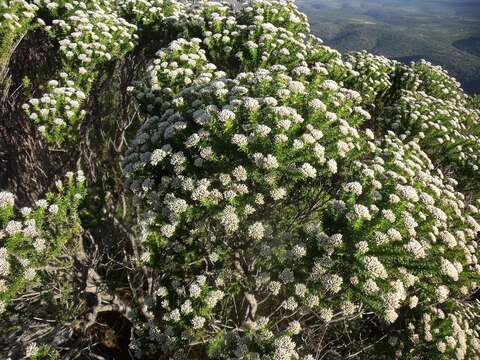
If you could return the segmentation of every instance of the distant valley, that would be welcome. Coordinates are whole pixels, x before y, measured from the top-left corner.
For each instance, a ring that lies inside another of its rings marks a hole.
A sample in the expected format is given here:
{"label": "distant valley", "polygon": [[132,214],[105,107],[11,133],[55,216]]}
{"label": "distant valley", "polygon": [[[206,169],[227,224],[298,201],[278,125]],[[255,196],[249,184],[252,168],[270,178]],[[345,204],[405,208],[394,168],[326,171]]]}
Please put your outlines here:
{"label": "distant valley", "polygon": [[443,67],[461,82],[464,89],[470,93],[480,93],[480,1],[475,0],[321,0],[297,0],[300,9],[308,15],[312,31],[329,45],[343,52],[364,50],[408,63],[423,58]]}

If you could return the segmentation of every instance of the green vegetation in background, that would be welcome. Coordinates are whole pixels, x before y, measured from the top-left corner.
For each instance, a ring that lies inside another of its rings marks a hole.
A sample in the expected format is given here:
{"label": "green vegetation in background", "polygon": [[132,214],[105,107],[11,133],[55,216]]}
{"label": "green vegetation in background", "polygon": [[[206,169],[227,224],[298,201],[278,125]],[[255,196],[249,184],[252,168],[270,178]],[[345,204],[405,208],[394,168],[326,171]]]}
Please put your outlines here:
{"label": "green vegetation in background", "polygon": [[470,93],[480,93],[480,2],[467,0],[463,1],[436,0],[428,1],[408,1],[385,0],[381,1],[363,0],[298,0],[298,6],[308,15],[313,32],[319,36],[329,45],[342,52],[366,50],[372,53],[382,55],[408,63],[422,58],[442,66],[461,82],[464,89]]}

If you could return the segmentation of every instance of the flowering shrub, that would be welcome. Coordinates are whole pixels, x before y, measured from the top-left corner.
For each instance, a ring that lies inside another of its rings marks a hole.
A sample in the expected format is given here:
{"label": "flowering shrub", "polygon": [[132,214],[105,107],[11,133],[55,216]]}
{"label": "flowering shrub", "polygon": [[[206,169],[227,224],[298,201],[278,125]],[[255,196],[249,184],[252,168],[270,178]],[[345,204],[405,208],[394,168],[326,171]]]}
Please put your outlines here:
{"label": "flowering shrub", "polygon": [[[480,272],[477,255],[480,224],[478,189],[480,111],[476,100],[464,94],[459,84],[440,68],[423,61],[406,65],[364,52],[342,55],[311,34],[306,18],[290,0],[250,0],[240,5],[215,1],[136,0],[38,1],[27,18],[39,22],[59,47],[59,67],[56,78],[47,82],[39,96],[28,98],[23,108],[49,144],[64,145],[75,156],[74,139],[88,152],[72,160],[92,167],[79,254],[74,254],[72,284],[67,303],[79,292],[85,301],[71,327],[77,339],[89,337],[85,349],[95,347],[92,339],[110,349],[121,349],[137,358],[307,360],[330,357],[475,359],[480,356],[478,287]],[[80,229],[77,207],[86,190],[82,173],[68,176],[68,183],[31,208],[15,209],[13,194],[0,192],[0,310],[5,312],[16,295],[22,292]],[[98,121],[102,144],[78,136],[88,97],[97,95],[95,82],[110,76],[113,85],[107,109],[87,108],[99,119],[122,117],[113,129]],[[63,348],[40,342],[21,351],[31,356],[62,353]],[[24,2],[9,2],[0,11],[18,14]],[[113,93],[128,88],[135,96]]]}
{"label": "flowering shrub", "polygon": [[240,16],[241,22],[250,23],[268,23],[291,32],[293,34],[309,33],[310,29],[307,18],[304,13],[299,12],[294,2],[295,1],[273,1],[258,0],[254,1],[250,1],[244,9],[242,14]]}
{"label": "flowering shrub", "polygon": [[439,359],[474,359],[480,355],[480,340],[478,335],[480,314],[479,301],[467,302],[455,300],[450,300],[444,303],[432,305],[420,312],[414,312],[411,318],[406,318],[402,323],[408,330],[408,337],[400,337],[392,334],[388,342],[390,347],[396,349],[396,357],[407,356],[421,356]]}
{"label": "flowering shrub", "polygon": [[69,126],[74,126],[85,115],[85,111],[80,108],[87,95],[76,87],[74,81],[68,79],[68,73],[60,73],[61,78],[60,81],[54,80],[49,81],[47,85],[47,92],[40,98],[33,98],[23,105],[23,108],[29,116],[29,118],[39,125],[38,129],[40,133],[46,135],[52,141],[56,143],[61,143],[67,135],[71,133]]}
{"label": "flowering shrub", "polygon": [[168,106],[175,96],[186,87],[202,84],[210,82],[214,78],[220,78],[226,74],[223,72],[217,71],[217,67],[213,64],[208,62],[204,50],[200,48],[200,40],[196,38],[188,40],[182,38],[172,42],[168,47],[157,52],[157,57],[152,65],[147,68],[149,76],[145,84],[138,83],[137,99],[144,105],[146,111],[150,113],[158,113],[162,110],[164,105]]}
{"label": "flowering shrub", "polygon": [[38,7],[35,3],[23,0],[8,0],[0,2],[0,24],[2,25],[0,31],[0,74],[2,73],[6,64],[11,48],[21,35],[28,30],[34,17]]}
{"label": "flowering shrub", "polygon": [[181,15],[185,13],[184,6],[182,3],[174,0],[144,0],[140,1],[136,0],[123,0],[118,2],[118,6],[123,17],[131,23],[136,24],[143,33],[143,36],[147,36],[150,38],[161,35],[165,36],[165,27],[177,28]]}
{"label": "flowering shrub", "polygon": [[[296,11],[291,11],[293,3],[284,1],[253,1],[243,7],[239,15],[234,14],[232,7],[214,2],[208,2],[202,7],[194,11],[186,25],[192,34],[202,33],[203,42],[206,46],[209,55],[215,64],[219,65],[221,69],[229,72],[234,71],[252,71],[273,64],[280,63],[290,68],[298,65],[305,57],[305,46],[303,39],[307,35],[302,30],[308,30],[308,26],[305,20],[305,16]],[[283,15],[289,13],[288,17]]]}
{"label": "flowering shrub", "polygon": [[346,63],[351,64],[351,74],[350,81],[347,81],[348,85],[362,94],[363,102],[369,105],[375,102],[378,97],[382,97],[392,86],[392,78],[396,69],[396,62],[381,56],[372,55],[366,52],[359,52],[345,56],[348,62]]}
{"label": "flowering shrub", "polygon": [[[319,196],[322,192],[322,183],[328,183],[344,164],[357,157],[360,149],[366,144],[357,128],[369,114],[354,105],[360,100],[357,93],[339,87],[333,80],[325,80],[325,73],[296,68],[289,74],[284,66],[277,65],[268,70],[239,74],[235,80],[222,79],[185,88],[157,114],[153,115],[146,121],[125,157],[124,168],[130,179],[127,184],[135,193],[145,212],[145,217],[150,226],[150,234],[147,241],[152,251],[151,260],[166,275],[161,287],[162,309],[165,326],[174,326],[179,335],[193,326],[195,336],[224,337],[213,325],[219,321],[226,321],[224,312],[216,309],[216,304],[221,303],[227,293],[243,298],[245,292],[263,284],[262,298],[268,299],[272,292],[278,295],[274,282],[268,287],[269,269],[283,268],[284,264],[265,255],[263,280],[252,277],[240,289],[237,278],[240,270],[234,267],[241,248],[243,257],[249,258],[267,251],[266,245],[281,231],[274,227],[275,222],[284,230],[295,215],[292,201],[310,192]],[[173,344],[167,343],[162,351],[185,347],[185,343],[178,338]],[[280,243],[278,252],[295,251]],[[204,273],[203,260],[208,263],[209,274]],[[277,297],[276,306],[282,307],[283,298]],[[185,288],[185,292],[174,293],[179,286]],[[269,329],[266,318],[260,328]],[[238,327],[245,319],[238,318]],[[183,311],[177,309],[182,306],[188,307]],[[178,264],[176,258],[185,258]],[[249,339],[254,343],[261,339]]]}
{"label": "flowering shrub", "polygon": [[[426,137],[408,130],[400,138],[392,132],[378,138],[363,125],[374,120],[364,108],[380,100],[388,103],[379,118],[390,124],[388,96],[402,66],[383,58],[360,52],[341,59],[340,55],[306,34],[309,26],[302,26],[303,18],[292,11],[288,21],[276,6],[286,3],[270,2],[268,11],[263,1],[253,1],[236,13],[228,6],[210,2],[195,11],[190,27],[203,32],[204,41],[179,39],[160,52],[137,96],[149,115],[125,157],[126,186],[133,192],[148,227],[145,259],[164,274],[150,310],[162,318],[157,325],[149,328],[148,340],[161,342],[161,351],[186,356],[185,347],[207,342],[209,357],[254,356],[285,359],[311,355],[297,343],[303,330],[369,310],[388,323],[395,323],[398,317],[448,300],[467,296],[477,288],[480,271],[477,262],[478,209],[455,190],[456,181],[443,175],[422,148]],[[434,68],[430,83],[428,64],[421,64],[410,69],[416,80],[409,91],[423,101],[439,87],[455,84]],[[243,304],[245,317],[233,312],[236,304]],[[217,66],[226,72],[212,76]],[[141,354],[141,342],[132,345]],[[408,116],[428,110],[407,111]],[[430,137],[438,139],[439,134],[431,132]],[[399,132],[401,125],[391,127]],[[470,128],[461,127],[469,135]]]}
{"label": "flowering shrub", "polygon": [[58,80],[51,80],[48,84],[49,92],[45,93],[41,99],[32,99],[35,110],[39,112],[31,112],[28,103],[24,107],[31,119],[38,124],[40,133],[52,144],[60,145],[66,140],[72,140],[77,133],[76,127],[85,113],[81,108],[102,64],[119,57],[133,48],[134,33],[136,26],[129,23],[121,17],[118,12],[111,11],[113,4],[109,1],[94,3],[86,3],[78,1],[68,1],[63,3],[51,2],[46,2],[45,6],[55,18],[50,26],[43,23],[52,36],[59,41],[63,65],[59,77],[65,80],[67,87],[58,87]]}
{"label": "flowering shrub", "polygon": [[460,83],[453,78],[443,69],[439,66],[435,66],[424,60],[419,60],[421,61],[412,63],[411,66],[407,68],[403,68],[404,73],[402,75],[406,84],[406,89],[416,91],[421,91],[431,96],[441,99],[456,99],[454,100],[464,99],[465,95],[461,90]]}
{"label": "flowering shrub", "polygon": [[[450,296],[467,296],[478,284],[480,269],[475,255],[478,247],[476,239],[480,226],[477,222],[478,210],[475,206],[465,204],[464,196],[453,189],[457,182],[435,172],[431,161],[415,142],[403,143],[390,132],[383,144],[379,144],[372,160],[354,163],[356,172],[355,181],[346,182],[341,188],[325,214],[326,218],[323,222],[326,233],[320,236],[320,246],[325,248],[327,264],[317,263],[319,274],[327,278],[338,276],[338,272],[346,271],[340,279],[351,282],[345,294],[347,298],[358,298],[391,323],[398,317],[397,309],[406,304],[413,308],[419,303],[443,302]],[[346,263],[351,264],[347,269],[341,266]]]}
{"label": "flowering shrub", "polygon": [[[127,153],[124,168],[131,180],[128,184],[139,198],[144,198],[149,212],[162,214],[169,224],[162,227],[173,232],[179,216],[189,208],[187,203],[180,209],[167,213],[162,210],[167,203],[172,204],[173,190],[209,209],[224,207],[222,200],[243,207],[248,205],[245,215],[249,215],[255,205],[263,205],[259,197],[270,197],[277,201],[284,198],[290,190],[284,186],[295,188],[300,184],[337,173],[338,164],[356,155],[363,142],[357,128],[369,115],[363,110],[353,106],[359,99],[358,93],[340,88],[333,80],[322,81],[323,73],[310,72],[309,68],[292,70],[294,77],[287,76],[285,67],[278,65],[269,70],[262,70],[255,73],[242,73],[234,80],[220,79],[206,85],[198,85],[185,89],[162,109],[163,114],[151,116],[142,127],[133,146]],[[165,176],[156,180],[155,174],[160,172]],[[251,193],[248,188],[254,189],[261,194]],[[340,119],[341,115],[348,115],[348,120]],[[165,177],[171,172],[174,178]],[[155,196],[150,196],[153,189]],[[197,222],[194,216],[191,221]]]}
{"label": "flowering shrub", "polygon": [[447,75],[444,71],[426,62],[413,63],[411,68],[401,66],[398,70],[399,81],[392,98],[387,100],[383,111],[378,118],[388,129],[392,129],[403,137],[412,139],[418,138],[421,146],[431,157],[434,163],[452,167],[458,177],[462,177],[464,181],[469,182],[468,177],[474,174],[478,174],[479,164],[480,135],[478,125],[480,118],[480,110],[472,108],[467,97],[461,90],[458,83]]}
{"label": "flowering shrub", "polygon": [[98,69],[99,65],[123,54],[133,48],[133,33],[136,29],[135,25],[129,23],[115,12],[111,13],[108,0],[105,4],[93,3],[90,7],[79,1],[72,1],[65,4],[66,13],[63,18],[53,20],[53,27],[49,29],[55,37],[59,38],[60,50],[64,58],[64,70],[71,75],[79,73],[81,81],[85,74],[91,75]]}
{"label": "flowering shrub", "polygon": [[467,107],[464,102],[457,103],[453,100],[444,100],[419,93],[408,91],[403,91],[399,99],[393,106],[389,107],[382,117],[389,127],[410,137],[416,136],[420,138],[423,145],[436,161],[456,164],[460,171],[477,171],[479,167],[479,161],[478,152],[480,148],[480,138],[477,125],[480,118],[479,111]]}
{"label": "flowering shrub", "polygon": [[11,0],[3,2],[0,6],[0,15],[2,18],[2,25],[6,27],[1,32],[11,31],[13,33],[17,33],[20,29],[24,29],[25,27],[35,15],[35,13],[38,9],[38,6],[36,4],[21,0]]}
{"label": "flowering shrub", "polygon": [[33,207],[22,207],[18,212],[14,206],[15,196],[7,191],[0,192],[0,314],[4,313],[10,301],[28,284],[35,280],[37,271],[41,271],[43,267],[47,265],[49,260],[57,256],[66,242],[79,232],[79,222],[77,212],[78,205],[84,194],[84,175],[79,171],[76,177],[71,173],[67,174],[67,183],[57,182],[58,193],[48,194],[46,198],[38,200]]}

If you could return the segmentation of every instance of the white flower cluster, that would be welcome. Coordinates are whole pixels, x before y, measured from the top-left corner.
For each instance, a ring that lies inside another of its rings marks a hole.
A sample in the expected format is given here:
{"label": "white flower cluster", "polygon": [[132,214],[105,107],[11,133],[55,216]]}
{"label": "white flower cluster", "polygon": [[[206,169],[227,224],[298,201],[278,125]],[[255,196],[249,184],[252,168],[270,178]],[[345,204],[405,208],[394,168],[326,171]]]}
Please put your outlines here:
{"label": "white flower cluster", "polygon": [[73,0],[64,5],[67,12],[65,18],[53,20],[53,26],[49,29],[59,38],[60,50],[69,65],[71,71],[84,75],[93,71],[100,64],[122,54],[135,46],[132,41],[135,37],[136,25],[131,24],[121,17],[119,13],[114,11],[108,1],[104,4],[93,2],[91,6],[79,1]]}
{"label": "white flower cluster", "polygon": [[56,182],[60,193],[55,195],[49,194],[48,199],[37,200],[33,208],[25,207],[20,210],[19,219],[15,221],[16,215],[14,208],[14,195],[5,191],[0,192],[0,306],[0,314],[4,311],[12,298],[22,289],[33,282],[36,276],[37,269],[45,265],[51,255],[64,245],[78,230],[78,220],[76,211],[84,192],[84,176],[80,170],[75,178],[73,173],[67,174],[67,183],[65,187],[61,182]]}
{"label": "white flower cluster", "polygon": [[59,141],[66,136],[69,127],[75,126],[82,118],[86,112],[80,108],[86,98],[86,94],[76,86],[74,81],[68,79],[68,75],[62,72],[60,81],[54,80],[49,81],[47,85],[47,92],[43,94],[41,98],[33,98],[22,106],[24,110],[32,121],[39,125],[38,129],[41,134],[48,135],[54,141]]}
{"label": "white flower cluster", "polygon": [[480,168],[480,137],[476,131],[477,125],[480,120],[480,110],[470,108],[465,100],[453,98],[444,99],[435,97],[424,93],[408,90],[402,90],[399,99],[389,107],[386,113],[381,116],[388,127],[402,133],[411,138],[416,137],[420,139],[421,145],[434,160],[456,164],[459,172],[469,168],[477,173]]}
{"label": "white flower cluster", "polygon": [[396,68],[397,62],[384,57],[375,55],[363,51],[355,53],[346,56],[346,63],[351,64],[348,78],[345,81],[348,85],[362,94],[363,103],[370,104],[374,102],[378,97],[383,95],[392,85],[392,80],[391,78]]}
{"label": "white flower cluster", "polygon": [[152,64],[147,68],[148,76],[145,84],[138,84],[137,99],[144,105],[147,112],[152,113],[161,111],[162,105],[173,100],[180,105],[183,100],[181,97],[174,100],[173,98],[182,90],[189,87],[208,83],[214,79],[223,77],[225,73],[217,70],[216,66],[208,62],[204,51],[200,46],[201,40],[196,38],[188,40],[180,38],[172,42],[168,47],[157,52],[157,57]]}
{"label": "white flower cluster", "polygon": [[[198,315],[202,309],[207,309],[211,312],[224,297],[225,292],[215,287],[222,284],[219,283],[210,287],[206,276],[200,274],[189,286],[185,282],[183,286],[179,283],[176,283],[176,298],[174,302],[167,299],[171,293],[166,287],[162,286],[157,293],[158,299],[156,300],[164,313],[163,320],[168,323],[175,324],[181,321],[188,321],[195,330],[200,331],[208,326],[209,321],[205,316],[205,310],[202,316]],[[167,288],[170,288],[170,283]]]}
{"label": "white flower cluster", "polygon": [[[348,120],[339,118],[335,112],[345,110],[351,103],[350,92],[342,88],[324,93],[317,88],[323,86],[323,75],[312,73],[309,77],[289,75],[285,67],[277,65],[269,70],[261,70],[255,73],[240,73],[236,79],[214,78],[208,82],[186,87],[171,101],[165,103],[162,111],[157,114],[151,106],[152,115],[143,126],[125,157],[124,167],[128,180],[126,184],[143,203],[151,216],[152,211],[157,211],[158,215],[169,222],[169,238],[173,235],[172,229],[187,225],[179,223],[178,219],[170,220],[164,210],[171,201],[169,193],[195,208],[215,208],[227,233],[237,230],[240,215],[246,230],[248,216],[268,198],[281,199],[289,191],[281,181],[281,173],[293,173],[294,165],[298,170],[298,181],[332,176],[337,170],[337,163],[355,155],[362,143],[359,131],[348,122],[359,123],[366,118],[352,110]],[[308,89],[300,103],[296,95],[286,96],[292,84],[299,84]],[[245,160],[240,164],[237,159],[242,152],[246,154]],[[208,171],[208,177],[200,176],[202,169],[217,169]],[[160,171],[164,174],[160,181],[155,180],[155,174]],[[250,189],[260,187],[266,190],[254,194]],[[278,144],[274,154],[270,153],[271,143]],[[231,210],[232,198],[238,205]],[[319,108],[314,100],[325,105]],[[263,92],[263,96],[257,93],[259,88]],[[259,120],[263,122],[254,126]],[[295,186],[290,182],[289,187]]]}
{"label": "white flower cluster", "polygon": [[[449,295],[461,296],[474,290],[478,284],[469,280],[480,276],[480,266],[476,255],[478,246],[475,240],[480,228],[474,217],[478,217],[478,211],[475,206],[467,206],[463,195],[454,190],[455,181],[433,171],[433,164],[415,141],[405,144],[391,132],[383,142],[377,142],[377,154],[372,161],[355,162],[356,173],[364,175],[355,177],[356,182],[346,183],[343,187],[344,194],[331,202],[331,216],[338,219],[339,228],[330,222],[331,232],[341,232],[344,222],[343,217],[347,217],[352,224],[343,230],[343,244],[363,239],[362,244],[357,245],[359,264],[354,266],[356,270],[354,286],[365,290],[372,301],[382,301],[384,318],[392,323],[398,316],[396,312],[411,293],[416,295],[421,301],[445,301]],[[332,241],[321,241],[322,245],[335,262],[342,262],[341,257],[350,255],[343,252],[343,246],[331,246]],[[360,188],[358,182],[363,186],[362,195],[357,200],[353,200],[351,193]],[[424,264],[428,264],[429,272],[424,271]]]}
{"label": "white flower cluster", "polygon": [[[401,339],[400,348],[405,346],[407,342],[412,344],[404,354],[397,354],[397,358],[403,355],[414,356],[419,355],[431,358],[444,358],[460,360],[475,359],[480,357],[480,328],[479,324],[480,316],[480,304],[477,299],[472,303],[454,300],[444,304],[434,305],[427,308],[425,312],[417,314],[417,318],[407,318],[408,323],[409,335],[408,339]],[[426,343],[433,344],[427,348],[422,345]]]}
{"label": "white flower cluster", "polygon": [[120,56],[133,48],[135,36],[136,26],[122,18],[110,1],[87,3],[73,0],[60,3],[47,1],[39,2],[41,7],[45,6],[52,15],[63,16],[53,20],[52,25],[44,26],[55,38],[59,39],[60,51],[63,56],[63,68],[59,75],[60,81],[56,80],[49,81],[48,86],[49,92],[45,93],[40,99],[31,99],[30,103],[25,104],[24,108],[31,119],[38,124],[40,133],[50,142],[58,145],[75,134],[77,122],[85,115],[80,109],[96,76],[99,65]]}
{"label": "white flower cluster", "polygon": [[215,63],[228,63],[233,64],[240,69],[246,71],[253,71],[259,68],[280,62],[287,66],[292,67],[299,62],[306,59],[306,46],[303,40],[310,29],[304,15],[300,13],[292,1],[259,1],[249,1],[241,5],[241,16],[234,16],[233,10],[229,6],[216,2],[206,2],[204,6],[192,11],[187,22],[192,29],[202,28],[203,34],[203,43],[207,48],[208,53]]}
{"label": "white flower cluster", "polygon": [[117,4],[125,18],[143,29],[145,31],[153,32],[153,28],[159,28],[159,30],[167,25],[174,25],[175,23],[180,21],[180,17],[184,12],[184,6],[181,2],[174,0],[119,0]]}
{"label": "white flower cluster", "polygon": [[461,89],[460,83],[445,70],[440,66],[431,64],[431,63],[425,60],[419,60],[421,61],[411,63],[409,67],[404,68],[403,80],[407,82],[405,89],[420,92],[424,92],[430,96],[441,99],[454,99],[458,101],[465,100],[466,96]]}
{"label": "white flower cluster", "polygon": [[278,27],[283,28],[295,34],[306,34],[310,32],[309,24],[306,15],[300,12],[297,8],[294,1],[290,0],[275,0],[271,1],[263,0],[256,0],[245,3],[244,15],[248,20],[246,21],[253,21],[260,24],[272,24]]}
{"label": "white flower cluster", "polygon": [[30,23],[35,16],[39,8],[38,1],[14,0],[5,0],[0,3],[0,16],[2,28],[0,32],[3,36],[3,32],[10,32],[9,36],[15,37],[14,34],[18,33],[22,30],[27,28]]}
{"label": "white flower cluster", "polygon": [[15,198],[14,194],[5,191],[1,191],[0,194],[0,208],[13,207],[15,199]]}

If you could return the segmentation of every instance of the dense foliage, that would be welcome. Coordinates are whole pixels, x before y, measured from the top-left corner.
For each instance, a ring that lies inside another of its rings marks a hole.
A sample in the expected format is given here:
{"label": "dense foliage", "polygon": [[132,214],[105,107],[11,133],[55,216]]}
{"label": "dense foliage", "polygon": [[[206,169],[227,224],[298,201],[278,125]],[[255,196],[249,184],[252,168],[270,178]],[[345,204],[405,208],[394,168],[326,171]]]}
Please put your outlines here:
{"label": "dense foliage", "polygon": [[[0,346],[6,357],[39,359],[80,358],[313,360],[329,358],[480,359],[479,241],[480,113],[478,99],[465,94],[457,81],[440,68],[422,60],[409,66],[364,52],[342,55],[311,34],[307,19],[290,0],[249,0],[244,3],[186,2],[171,0],[100,0],[78,1],[14,0],[1,5],[0,70],[3,92],[0,155],[0,240]],[[43,59],[35,55],[39,50],[48,52]]]}

